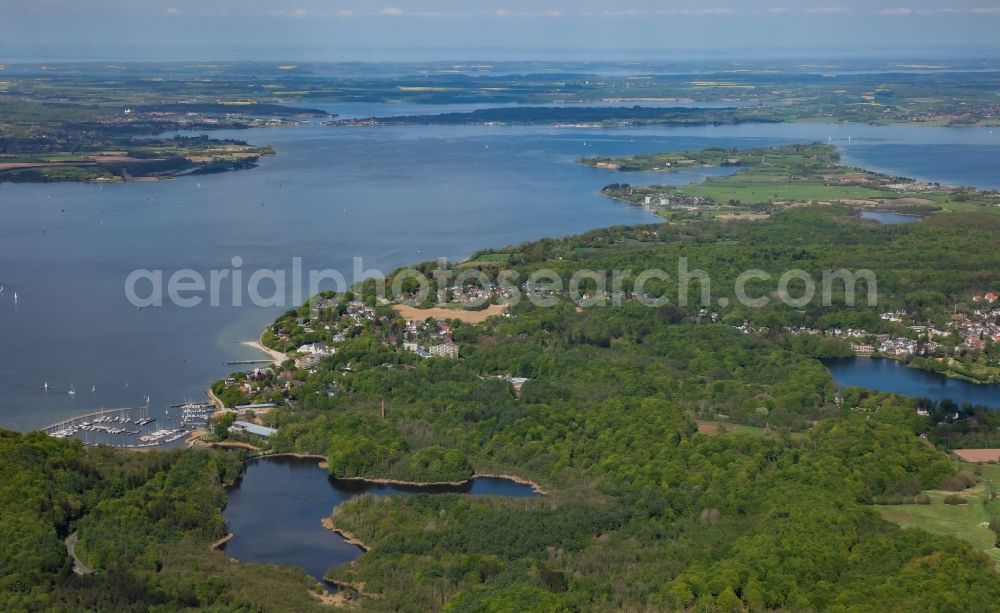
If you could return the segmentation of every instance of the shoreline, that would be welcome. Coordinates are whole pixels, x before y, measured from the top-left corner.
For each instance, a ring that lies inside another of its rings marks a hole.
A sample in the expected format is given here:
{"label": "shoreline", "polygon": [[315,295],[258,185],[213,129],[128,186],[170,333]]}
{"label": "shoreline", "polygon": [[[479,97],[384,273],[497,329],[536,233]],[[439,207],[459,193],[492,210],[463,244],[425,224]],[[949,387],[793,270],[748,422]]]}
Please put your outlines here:
{"label": "shoreline", "polygon": [[290,358],[286,354],[269,348],[263,345],[262,340],[263,336],[266,331],[266,327],[261,333],[255,341],[240,341],[239,344],[253,348],[265,354],[271,359],[273,364],[279,365]]}
{"label": "shoreline", "polygon": [[213,390],[209,387],[206,391],[206,394],[210,402],[215,406],[215,410],[213,413],[213,417],[217,416],[218,414],[228,412],[222,400],[215,394]]}
{"label": "shoreline", "polygon": [[938,370],[908,361],[909,356],[897,356],[879,353],[864,354],[858,353],[853,354],[842,359],[853,359],[862,358],[891,360],[897,362],[910,369],[937,375],[944,379],[959,381],[973,385],[986,387],[993,386],[1000,386],[1000,381],[996,382],[991,382],[983,381],[957,373],[951,370]]}
{"label": "shoreline", "polygon": [[[331,476],[335,481],[365,483],[376,485],[394,485],[417,488],[424,487],[461,487],[469,485],[477,478],[488,478],[503,479],[519,484],[529,486],[536,494],[544,496],[550,493],[536,482],[520,476],[504,473],[496,473],[474,472],[469,478],[459,481],[440,481],[436,482],[416,481],[410,481],[386,478],[368,477],[337,477]],[[312,454],[293,452],[286,453],[261,455],[257,458],[292,457],[303,459],[315,459],[320,460],[320,468],[329,461],[325,456]]]}
{"label": "shoreline", "polygon": [[526,485],[532,488],[533,491],[539,495],[544,496],[549,495],[548,491],[541,487],[538,483],[525,478],[514,475],[494,473],[478,473],[478,472],[473,475],[472,479],[479,478],[495,478],[508,480],[522,485]]}
{"label": "shoreline", "polygon": [[469,484],[475,475],[466,480],[458,481],[427,482],[409,481],[395,479],[383,478],[349,477],[335,477],[331,475],[331,478],[337,481],[348,482],[367,483],[377,485],[393,485],[420,488],[418,487],[461,487]]}
{"label": "shoreline", "polygon": [[235,533],[228,533],[220,539],[211,544],[210,548],[217,551],[221,548],[227,543],[235,537]]}
{"label": "shoreline", "polygon": [[324,462],[328,459],[324,456],[299,452],[283,452],[281,453],[275,453],[271,454],[265,453],[250,459],[273,458],[290,457],[300,459],[316,459]]}
{"label": "shoreline", "polygon": [[886,359],[894,359],[903,363],[906,367],[925,372],[937,374],[945,378],[985,387],[994,386],[1000,386],[1000,381],[982,381],[954,371],[950,369],[943,370],[937,370],[925,367],[919,364],[915,364],[903,358],[897,358],[892,356],[874,355],[870,357],[880,357]]}
{"label": "shoreline", "polygon": [[321,523],[324,528],[338,535],[348,544],[357,547],[366,553],[371,550],[371,548],[354,535],[346,530],[339,528],[333,523],[332,516],[322,518]]}
{"label": "shoreline", "polygon": [[320,455],[296,452],[284,452],[272,454],[264,453],[247,459],[247,461],[259,459],[280,458],[291,458],[309,460],[318,460],[318,467],[326,471],[328,467],[328,461],[326,457]]}

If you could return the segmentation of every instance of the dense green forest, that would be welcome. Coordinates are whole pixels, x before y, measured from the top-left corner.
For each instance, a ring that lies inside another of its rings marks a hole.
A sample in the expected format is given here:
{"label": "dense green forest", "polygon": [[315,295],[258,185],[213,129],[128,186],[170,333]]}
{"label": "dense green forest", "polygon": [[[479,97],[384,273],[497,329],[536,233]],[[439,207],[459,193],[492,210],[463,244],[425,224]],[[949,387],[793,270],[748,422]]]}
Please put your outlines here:
{"label": "dense green forest", "polygon": [[[475,256],[469,263],[494,278],[502,266],[525,274],[547,267],[567,278],[581,267],[606,270],[675,266],[679,256],[709,273],[715,291],[731,286],[740,270],[756,266],[776,274],[753,293],[772,296],[781,270],[795,266],[819,276],[824,269],[869,267],[877,274],[879,306],[844,307],[842,291],[831,305],[713,308],[715,321],[700,307],[694,282],[689,306],[679,306],[675,286],[664,284],[672,304],[653,309],[629,301],[618,307],[579,308],[566,298],[548,309],[521,302],[510,316],[474,326],[452,321],[454,339],[462,347],[460,360],[424,360],[383,343],[384,331],[398,325],[387,316],[368,322],[313,374],[302,372],[286,409],[268,421],[279,428],[273,447],[331,455],[331,473],[387,477],[410,456],[449,448],[478,472],[510,472],[541,482],[551,494],[536,500],[472,499],[458,495],[354,499],[336,508],[332,520],[372,548],[354,564],[331,570],[330,578],[361,589],[363,606],[381,610],[762,610],[869,610],[873,609],[970,610],[997,597],[994,563],[962,541],[899,528],[881,519],[871,504],[915,500],[923,489],[962,489],[977,479],[917,435],[927,434],[944,449],[962,427],[934,417],[953,407],[890,395],[835,388],[827,370],[809,356],[845,355],[843,339],[782,334],[781,326],[892,326],[878,318],[879,309],[906,308],[932,319],[947,309],[949,296],[997,283],[996,217],[989,214],[943,214],[902,228],[861,224],[848,207],[790,208],[759,224],[708,223],[607,229],[568,239],[544,241]],[[730,432],[707,434],[699,426],[706,422],[734,424]],[[773,331],[746,335],[733,327],[744,320]],[[498,376],[528,377],[519,395]],[[972,408],[988,433],[994,423]],[[388,406],[386,420],[379,418],[381,400]],[[918,406],[932,409],[926,418],[915,413]]]}
{"label": "dense green forest", "polygon": [[[226,498],[223,484],[236,478],[242,466],[237,456],[223,452],[189,451],[138,453],[98,448],[86,450],[79,441],[55,440],[41,433],[19,434],[0,430],[0,509],[0,611],[171,611],[201,609],[227,610],[322,610],[318,599],[311,595],[318,587],[303,571],[248,564],[235,565],[209,546],[226,532],[220,512]],[[75,533],[79,538],[74,552],[94,573],[74,575],[64,539]]]}
{"label": "dense green forest", "polygon": [[[974,408],[960,408],[974,419],[965,427],[941,418],[954,407],[859,390],[839,390],[816,356],[843,355],[843,340],[789,335],[782,326],[879,325],[878,310],[903,307],[931,319],[947,311],[951,296],[1000,283],[995,238],[1000,218],[986,213],[939,214],[903,227],[863,224],[843,206],[781,210],[766,222],[743,224],[714,222],[614,228],[478,254],[466,263],[493,278],[503,265],[524,275],[546,267],[567,278],[574,270],[674,269],[680,256],[710,275],[714,296],[726,295],[741,270],[758,267],[776,275],[751,287],[753,296],[773,296],[778,272],[795,266],[818,276],[825,270],[870,268],[877,274],[879,306],[844,307],[842,289],[831,306],[702,307],[694,281],[688,306],[680,305],[675,284],[661,284],[671,303],[652,308],[629,299],[620,306],[582,308],[564,296],[549,308],[523,302],[480,325],[449,322],[461,357],[424,359],[387,341],[402,324],[392,310],[379,308],[312,368],[286,365],[253,381],[262,391],[282,406],[262,419],[279,431],[265,446],[325,456],[332,476],[454,482],[478,473],[514,474],[541,483],[548,495],[522,499],[447,494],[353,498],[333,511],[332,522],[371,548],[356,561],[328,572],[359,608],[388,611],[827,610],[990,610],[1000,595],[994,560],[963,540],[902,528],[883,519],[874,505],[929,500],[920,493],[933,488],[961,492],[980,478],[948,457],[945,449],[978,436],[992,442],[996,420]],[[133,455],[30,434],[0,436],[0,465],[8,477],[0,487],[4,610],[307,610],[321,605],[305,572],[229,561],[208,546],[223,536],[224,485],[238,476],[241,456],[207,449]],[[77,533],[76,553],[95,573],[76,576],[62,539]],[[309,318],[307,308],[281,316],[285,326]],[[375,304],[370,285],[353,297]],[[526,377],[519,391],[501,377]],[[752,335],[736,327],[746,321],[757,328]]]}

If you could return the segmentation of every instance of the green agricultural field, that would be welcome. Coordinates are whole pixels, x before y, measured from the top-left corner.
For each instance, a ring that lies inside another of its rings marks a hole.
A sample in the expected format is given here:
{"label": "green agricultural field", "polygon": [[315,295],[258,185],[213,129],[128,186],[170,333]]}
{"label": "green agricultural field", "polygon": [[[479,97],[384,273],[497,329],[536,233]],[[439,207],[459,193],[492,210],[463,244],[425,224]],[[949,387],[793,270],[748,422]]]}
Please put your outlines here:
{"label": "green agricultural field", "polygon": [[1000,483],[1000,465],[982,467],[984,481],[974,487],[960,493],[968,502],[963,505],[950,505],[943,502],[945,498],[955,492],[937,491],[926,492],[931,498],[931,504],[875,505],[882,517],[905,528],[919,528],[931,533],[956,537],[966,541],[985,553],[1000,566],[1000,549],[995,547],[996,535],[986,525],[994,517],[1000,515],[1000,500],[989,500],[989,482]]}
{"label": "green agricultural field", "polygon": [[743,203],[752,203],[777,201],[806,201],[886,198],[886,192],[861,186],[847,185],[832,185],[819,182],[797,182],[761,181],[756,177],[748,177],[740,175],[735,177],[713,178],[703,183],[682,187],[679,192],[710,198],[719,203],[727,203],[734,200]]}
{"label": "green agricultural field", "polygon": [[701,420],[695,420],[698,428],[698,432],[708,436],[731,435],[744,435],[759,439],[786,438],[793,440],[802,440],[806,436],[806,432],[792,432],[785,428],[765,428],[721,421]]}

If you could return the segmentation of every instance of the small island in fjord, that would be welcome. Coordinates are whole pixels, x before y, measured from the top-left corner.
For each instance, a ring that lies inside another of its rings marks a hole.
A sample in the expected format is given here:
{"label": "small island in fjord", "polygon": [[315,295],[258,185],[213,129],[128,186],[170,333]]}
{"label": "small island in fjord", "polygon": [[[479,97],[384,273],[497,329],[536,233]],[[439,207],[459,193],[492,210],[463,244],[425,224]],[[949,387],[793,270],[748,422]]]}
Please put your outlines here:
{"label": "small island in fjord", "polygon": [[923,215],[938,211],[990,211],[1000,206],[1000,192],[959,186],[950,186],[898,177],[842,165],[837,147],[830,144],[794,145],[743,150],[718,148],[614,158],[591,157],[578,160],[584,166],[626,174],[633,172],[669,173],[692,172],[707,168],[730,167],[733,172],[682,185],[634,185],[624,182],[609,184],[601,192],[614,199],[650,208],[669,220],[715,217],[722,219],[759,219],[785,207],[818,204],[841,204],[862,211],[884,210],[909,215]]}

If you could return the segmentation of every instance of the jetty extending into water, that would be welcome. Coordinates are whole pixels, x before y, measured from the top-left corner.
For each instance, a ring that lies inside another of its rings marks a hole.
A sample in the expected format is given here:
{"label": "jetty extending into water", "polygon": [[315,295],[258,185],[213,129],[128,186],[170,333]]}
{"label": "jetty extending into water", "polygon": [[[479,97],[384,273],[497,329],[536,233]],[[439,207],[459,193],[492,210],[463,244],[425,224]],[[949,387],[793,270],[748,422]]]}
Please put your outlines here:
{"label": "jetty extending into water", "polygon": [[[164,416],[151,415],[149,406],[101,409],[75,416],[43,428],[44,432],[54,438],[75,438],[83,441],[85,445],[103,445],[122,448],[149,448],[173,443],[189,435],[196,430],[207,427],[208,420],[215,408],[211,402],[171,404]],[[169,412],[170,407],[176,410],[172,417]]]}

